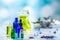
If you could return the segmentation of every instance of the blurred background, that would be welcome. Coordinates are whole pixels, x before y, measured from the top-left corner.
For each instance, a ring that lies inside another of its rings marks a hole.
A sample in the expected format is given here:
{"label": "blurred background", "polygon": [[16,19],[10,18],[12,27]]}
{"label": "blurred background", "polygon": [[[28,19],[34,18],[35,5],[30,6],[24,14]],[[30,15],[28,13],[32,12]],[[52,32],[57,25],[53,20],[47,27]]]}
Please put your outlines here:
{"label": "blurred background", "polygon": [[[60,21],[60,0],[0,0],[0,38],[1,40],[5,38],[3,36],[6,36],[6,27],[9,24],[10,21],[12,23],[14,20],[14,18],[19,16],[19,12],[20,10],[29,10],[29,18],[31,22],[34,22],[37,21],[38,18],[48,17],[51,16],[53,19],[58,20]],[[3,37],[3,38],[2,37]],[[2,38],[2,39],[1,39]]]}

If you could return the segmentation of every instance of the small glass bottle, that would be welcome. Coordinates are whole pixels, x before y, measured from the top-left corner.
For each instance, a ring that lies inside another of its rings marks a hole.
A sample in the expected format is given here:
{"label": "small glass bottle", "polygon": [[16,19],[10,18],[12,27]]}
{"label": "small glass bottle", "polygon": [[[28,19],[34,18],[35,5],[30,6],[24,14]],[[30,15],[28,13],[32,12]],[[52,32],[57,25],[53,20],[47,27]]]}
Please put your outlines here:
{"label": "small glass bottle", "polygon": [[7,26],[7,37],[11,37],[11,33],[12,27],[10,24]]}
{"label": "small glass bottle", "polygon": [[17,38],[17,34],[16,34],[14,29],[12,27],[11,36],[12,40],[13,39]]}
{"label": "small glass bottle", "polygon": [[21,32],[21,40],[24,40],[24,33],[22,29]]}

